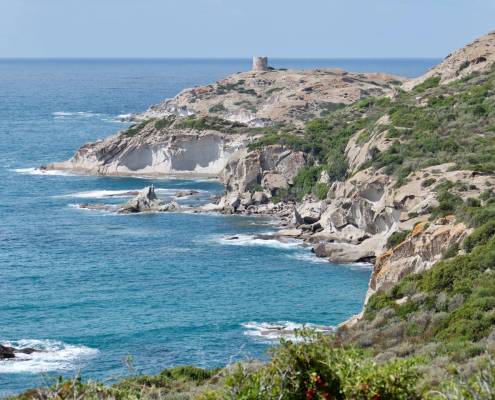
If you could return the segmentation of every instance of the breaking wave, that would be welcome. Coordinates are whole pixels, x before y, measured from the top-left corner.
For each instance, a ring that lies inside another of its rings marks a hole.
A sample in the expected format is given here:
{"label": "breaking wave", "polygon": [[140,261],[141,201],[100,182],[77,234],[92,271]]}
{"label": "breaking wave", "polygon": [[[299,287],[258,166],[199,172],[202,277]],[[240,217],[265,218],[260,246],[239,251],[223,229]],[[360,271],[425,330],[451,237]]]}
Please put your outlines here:
{"label": "breaking wave", "polygon": [[16,341],[4,341],[0,342],[3,345],[18,348],[33,348],[41,351],[30,354],[16,353],[16,358],[3,360],[0,361],[0,374],[15,373],[39,373],[44,372],[69,370],[77,368],[81,361],[95,356],[98,352],[98,350],[81,345],[72,345],[60,341],[52,340],[23,339]]}
{"label": "breaking wave", "polygon": [[103,115],[99,113],[87,112],[71,112],[59,111],[57,112],[53,112],[52,115],[56,118],[76,117],[80,117],[87,118],[100,116]]}
{"label": "breaking wave", "polygon": [[32,167],[34,168],[24,168],[12,169],[10,170],[20,174],[29,175],[39,175],[60,176],[77,176],[77,174],[66,171],[58,170],[45,170]]}
{"label": "breaking wave", "polygon": [[[138,189],[116,190],[102,190],[86,191],[73,193],[57,196],[55,197],[64,198],[86,198],[90,199],[113,198],[120,198],[133,197],[138,195],[142,188]],[[178,189],[173,189],[155,188],[155,192],[159,194],[163,194],[169,196],[174,196],[178,194],[188,190]],[[195,190],[196,194],[205,193],[205,191],[199,190]],[[185,195],[182,197],[187,197],[190,195]]]}
{"label": "breaking wave", "polygon": [[308,323],[302,324],[289,321],[269,322],[257,322],[254,321],[241,324],[246,329],[244,333],[246,335],[265,342],[269,342],[278,341],[283,338],[284,339],[294,341],[296,342],[305,340],[297,335],[297,331],[307,328],[314,330],[317,332],[331,332],[335,329],[330,326],[325,326]]}
{"label": "breaking wave", "polygon": [[286,249],[300,247],[302,242],[292,239],[282,238],[275,238],[268,236],[266,238],[261,235],[248,235],[240,234],[224,237],[218,238],[214,240],[224,245],[243,246],[265,246],[275,248],[279,248]]}

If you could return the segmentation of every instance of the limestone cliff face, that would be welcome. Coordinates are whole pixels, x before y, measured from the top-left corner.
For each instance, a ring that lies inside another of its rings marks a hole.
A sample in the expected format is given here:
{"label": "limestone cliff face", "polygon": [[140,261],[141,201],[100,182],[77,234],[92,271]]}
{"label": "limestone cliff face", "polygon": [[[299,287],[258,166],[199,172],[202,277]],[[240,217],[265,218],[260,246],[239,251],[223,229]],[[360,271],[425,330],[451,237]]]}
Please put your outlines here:
{"label": "limestone cliff face", "polygon": [[187,174],[217,176],[223,169],[230,155],[239,149],[245,146],[250,139],[245,135],[230,135],[211,130],[202,130],[169,128],[165,130],[155,129],[153,121],[143,128],[139,135],[130,136],[124,132],[101,141],[87,144],[81,147],[69,161],[47,165],[48,169],[65,169],[83,173],[107,175],[146,175]]}

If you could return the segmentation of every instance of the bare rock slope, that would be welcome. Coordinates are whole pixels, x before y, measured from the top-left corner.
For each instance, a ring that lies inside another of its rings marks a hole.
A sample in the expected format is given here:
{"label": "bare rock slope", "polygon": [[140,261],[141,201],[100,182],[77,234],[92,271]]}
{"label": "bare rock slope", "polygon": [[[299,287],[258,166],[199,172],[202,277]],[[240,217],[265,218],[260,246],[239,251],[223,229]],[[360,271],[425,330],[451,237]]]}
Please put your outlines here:
{"label": "bare rock slope", "polygon": [[140,119],[159,118],[170,115],[178,116],[199,115],[214,115],[230,121],[245,123],[250,126],[263,126],[278,123],[288,123],[300,125],[306,120],[317,117],[342,105],[350,104],[363,97],[374,96],[392,95],[405,80],[404,78],[380,73],[351,73],[338,69],[318,69],[305,71],[293,70],[252,71],[232,75],[213,84],[184,90],[174,98],[153,106],[146,112],[136,116]]}
{"label": "bare rock slope", "polygon": [[417,78],[404,83],[403,88],[409,90],[428,79],[434,77],[439,77],[441,83],[448,83],[461,78],[465,77],[474,72],[481,72],[486,71],[492,67],[495,62],[495,30],[486,35],[482,36],[460,49],[455,51],[447,56],[442,63],[434,67],[425,74]]}

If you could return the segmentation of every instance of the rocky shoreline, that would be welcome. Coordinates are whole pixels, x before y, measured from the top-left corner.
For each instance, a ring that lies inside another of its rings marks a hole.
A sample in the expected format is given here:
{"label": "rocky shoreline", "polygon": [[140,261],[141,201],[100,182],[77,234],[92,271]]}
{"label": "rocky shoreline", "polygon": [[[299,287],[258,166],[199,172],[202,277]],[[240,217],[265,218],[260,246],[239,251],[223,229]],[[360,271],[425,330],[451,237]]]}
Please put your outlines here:
{"label": "rocky shoreline", "polygon": [[[250,215],[270,215],[277,218],[281,229],[277,235],[300,239],[311,246],[315,255],[336,263],[370,262],[375,264],[367,298],[377,291],[384,290],[407,274],[424,271],[441,259],[448,248],[458,245],[469,232],[468,228],[451,218],[437,219],[433,212],[439,205],[439,188],[450,185],[456,196],[463,201],[477,197],[495,187],[494,173],[482,173],[445,160],[407,169],[399,176],[391,172],[394,162],[401,162],[400,149],[412,124],[410,120],[401,120],[395,113],[410,109],[421,109],[431,104],[422,94],[426,89],[462,78],[469,72],[489,71],[493,63],[490,51],[495,35],[489,34],[447,57],[443,62],[422,77],[412,80],[381,74],[354,74],[339,70],[292,71],[258,70],[233,75],[211,85],[188,89],[134,117],[139,123],[109,138],[82,146],[69,161],[47,165],[45,169],[62,169],[104,175],[161,175],[218,176],[226,191],[218,201],[187,211]],[[164,211],[180,211],[180,205],[162,203],[150,192],[140,195],[121,208],[119,212]],[[319,159],[315,156],[317,139],[334,151]],[[397,232],[403,235],[401,243],[391,245],[388,240]],[[381,96],[376,109],[384,110],[373,114],[371,96]],[[409,93],[408,102],[396,109],[390,106]],[[389,161],[377,166],[374,162],[380,154],[388,154]],[[339,148],[325,137],[318,134],[335,135]],[[328,157],[339,159],[337,164]],[[334,119],[324,120],[329,114]],[[301,171],[310,175],[301,177]],[[311,186],[306,190],[308,179]]]}

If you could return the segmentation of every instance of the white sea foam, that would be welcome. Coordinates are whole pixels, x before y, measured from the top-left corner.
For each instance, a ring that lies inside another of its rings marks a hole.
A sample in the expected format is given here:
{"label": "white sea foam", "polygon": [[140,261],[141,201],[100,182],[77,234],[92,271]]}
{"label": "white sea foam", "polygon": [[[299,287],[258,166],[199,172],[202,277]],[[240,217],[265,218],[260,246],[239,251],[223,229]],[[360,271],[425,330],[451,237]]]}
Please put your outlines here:
{"label": "white sea foam", "polygon": [[373,269],[374,265],[370,263],[358,262],[354,262],[356,263],[342,264],[345,266],[352,267],[350,268],[357,269],[362,269],[369,270]]}
{"label": "white sea foam", "polygon": [[225,237],[225,236],[218,238],[215,240],[224,245],[243,246],[264,246],[276,248],[293,248],[301,246],[300,242],[292,239],[280,238],[280,239],[268,237],[269,238],[264,238],[259,235],[246,235],[240,234]]}
{"label": "white sea foam", "polygon": [[59,196],[55,196],[57,197],[80,198],[92,198],[97,199],[97,198],[120,197],[132,197],[137,194],[138,190],[97,190],[93,191],[89,191],[73,193]]}
{"label": "white sea foam", "polygon": [[39,175],[60,176],[76,176],[78,175],[67,171],[57,170],[45,170],[37,168],[19,168],[17,169],[11,169],[11,171],[18,172],[16,173],[27,175]]}
{"label": "white sea foam", "polygon": [[15,358],[0,361],[0,374],[4,373],[39,373],[43,372],[69,370],[77,368],[79,363],[84,360],[95,356],[98,352],[98,350],[81,345],[74,345],[65,343],[60,341],[49,340],[23,339],[16,341],[4,341],[0,342],[3,345],[18,348],[25,348],[29,347],[42,351],[29,354],[25,354],[17,353]]}
{"label": "white sea foam", "polygon": [[330,326],[324,326],[308,323],[302,324],[289,321],[269,322],[257,322],[254,321],[241,324],[247,330],[243,333],[258,340],[269,342],[277,341],[282,338],[293,341],[300,341],[305,340],[297,334],[297,331],[307,328],[311,329],[317,332],[330,332],[334,330],[334,328]]}
{"label": "white sea foam", "polygon": [[67,207],[74,208],[75,208],[87,211],[94,211],[102,213],[113,213],[117,210],[119,206],[115,204],[100,204],[96,205],[101,207],[87,207],[87,203],[72,203],[67,205],[69,206]]}
{"label": "white sea foam", "polygon": [[[136,196],[141,189],[126,189],[124,190],[102,190],[86,191],[73,193],[57,196],[54,197],[65,198],[84,198],[93,199],[110,198],[114,197],[121,198],[132,197]],[[187,189],[177,189],[155,188],[155,192],[170,196],[174,196],[180,192],[187,191]],[[198,193],[203,193],[206,191],[196,190]],[[185,196],[182,198],[189,197],[190,196]]]}
{"label": "white sea foam", "polygon": [[52,115],[56,118],[77,117],[88,118],[100,116],[103,114],[97,113],[80,111],[82,112],[71,112],[59,111],[57,112],[53,112]]}
{"label": "white sea foam", "polygon": [[328,264],[329,262],[327,259],[318,257],[315,254],[308,252],[292,254],[289,254],[288,257],[298,260],[317,264]]}

